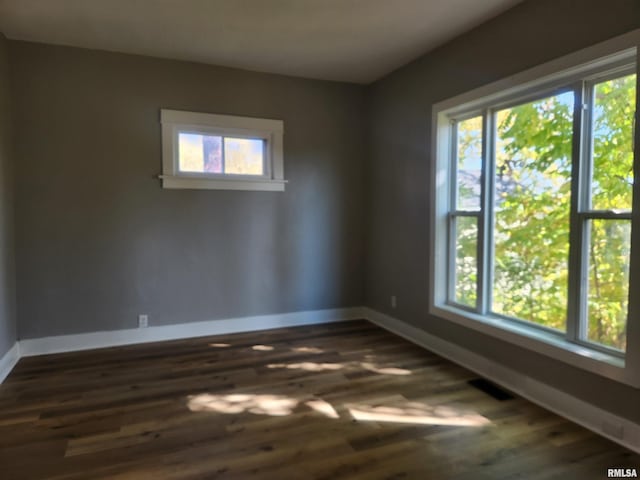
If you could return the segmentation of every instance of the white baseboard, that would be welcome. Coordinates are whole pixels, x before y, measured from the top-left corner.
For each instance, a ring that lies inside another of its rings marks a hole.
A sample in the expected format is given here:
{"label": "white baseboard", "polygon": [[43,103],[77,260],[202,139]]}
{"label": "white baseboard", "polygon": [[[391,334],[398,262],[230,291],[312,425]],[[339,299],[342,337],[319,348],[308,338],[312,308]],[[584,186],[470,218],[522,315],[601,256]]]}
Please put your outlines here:
{"label": "white baseboard", "polygon": [[381,327],[470,370],[543,407],[631,450],[640,453],[640,425],[618,416],[536,380],[456,345],[373,309],[365,308],[363,314],[365,318]]}
{"label": "white baseboard", "polygon": [[20,343],[16,342],[11,349],[4,354],[0,359],[0,384],[3,382],[15,366],[20,358],[20,349],[19,344]]}
{"label": "white baseboard", "polygon": [[20,340],[20,356],[24,357],[55,353],[59,353],[161,341],[271,329],[286,327],[335,322],[363,318],[363,309],[359,307],[306,311],[245,317],[159,326],[154,326],[146,328],[96,332]]}

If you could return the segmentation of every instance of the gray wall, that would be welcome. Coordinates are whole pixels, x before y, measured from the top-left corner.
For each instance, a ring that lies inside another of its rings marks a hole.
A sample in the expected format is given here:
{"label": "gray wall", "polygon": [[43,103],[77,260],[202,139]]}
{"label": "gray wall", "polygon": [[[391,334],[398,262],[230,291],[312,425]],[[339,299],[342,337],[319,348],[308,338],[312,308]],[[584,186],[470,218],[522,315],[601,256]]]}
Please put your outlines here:
{"label": "gray wall", "polygon": [[15,297],[15,277],[13,243],[14,232],[13,221],[13,186],[11,171],[11,140],[9,78],[8,40],[0,33],[0,358],[14,345],[16,338]]}
{"label": "gray wall", "polygon": [[[17,281],[20,339],[26,338],[137,327],[137,313],[149,313],[151,326],[253,315],[351,306],[363,304],[363,159],[365,87],[355,85],[299,79],[182,62],[12,41],[10,47],[16,136],[16,203]],[[161,145],[159,109],[165,108],[281,119],[285,121],[285,176],[290,182],[285,193],[225,191],[163,190],[155,176],[161,172]]]}
{"label": "gray wall", "polygon": [[[428,315],[429,267],[429,200],[431,180],[429,172],[431,120],[431,110],[434,103],[633,29],[640,26],[640,2],[633,0],[602,1],[598,0],[538,0],[526,2],[377,82],[370,89],[370,131],[371,139],[368,233],[366,287],[366,304],[496,361],[509,365],[525,374],[554,386],[635,421],[640,421],[640,391],[597,376]],[[399,297],[396,311],[389,308],[389,299],[393,293]]]}

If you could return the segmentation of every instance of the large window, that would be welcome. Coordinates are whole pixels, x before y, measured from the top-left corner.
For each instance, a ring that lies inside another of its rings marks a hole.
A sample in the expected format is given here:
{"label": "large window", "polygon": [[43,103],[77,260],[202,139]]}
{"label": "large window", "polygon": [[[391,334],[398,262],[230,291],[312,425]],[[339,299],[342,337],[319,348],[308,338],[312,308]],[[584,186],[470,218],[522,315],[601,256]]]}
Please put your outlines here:
{"label": "large window", "polygon": [[282,151],[283,129],[283,122],[278,120],[167,110],[162,110],[161,114],[163,145],[163,187],[168,188],[222,189],[283,191],[285,187],[283,176],[283,155]]}
{"label": "large window", "polygon": [[502,338],[512,339],[514,335],[529,338],[520,344],[534,348],[541,343],[624,369],[630,319],[631,265],[638,265],[638,258],[632,258],[632,235],[640,234],[640,225],[635,225],[633,209],[634,185],[634,145],[637,91],[636,48],[632,46],[577,65],[538,68],[545,73],[536,78],[536,70],[520,75],[528,81],[508,81],[434,106],[435,186],[432,312],[491,333],[500,328],[511,332]]}

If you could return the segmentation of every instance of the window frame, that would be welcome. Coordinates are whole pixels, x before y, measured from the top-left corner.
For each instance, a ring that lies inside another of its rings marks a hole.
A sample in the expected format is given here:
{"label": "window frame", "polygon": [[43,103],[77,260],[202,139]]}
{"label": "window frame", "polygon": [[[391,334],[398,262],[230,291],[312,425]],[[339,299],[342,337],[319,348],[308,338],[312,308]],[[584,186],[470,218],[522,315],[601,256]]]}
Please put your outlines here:
{"label": "window frame", "polygon": [[[174,189],[211,189],[267,191],[284,191],[287,182],[284,178],[283,153],[284,122],[279,120],[161,109],[163,172],[160,176],[163,188]],[[259,175],[200,172],[184,172],[179,169],[179,133],[189,133],[222,137],[223,146],[226,138],[261,139],[264,143],[264,155],[263,174]]]}
{"label": "window frame", "polygon": [[[640,29],[626,34],[433,105],[432,114],[432,186],[430,270],[429,314],[454,322],[589,371],[640,388],[640,300],[630,295],[627,322],[627,353],[587,341],[589,335],[579,336],[586,319],[575,316],[580,310],[582,277],[584,262],[583,234],[578,234],[578,228],[586,228],[587,222],[596,215],[630,218],[632,227],[629,291],[640,290],[640,165],[638,150],[638,128],[634,133],[634,177],[632,214],[585,210],[590,177],[591,158],[587,169],[572,167],[572,184],[568,267],[569,271],[569,289],[566,332],[557,332],[550,328],[490,312],[491,278],[492,267],[485,260],[493,258],[489,251],[492,247],[491,231],[493,208],[488,206],[494,196],[492,176],[495,172],[494,152],[493,134],[495,111],[567,91],[575,92],[572,158],[582,160],[588,140],[574,133],[585,131],[583,87],[603,80],[634,62],[634,72],[638,75]],[[457,146],[454,133],[456,122],[482,114],[483,129],[480,210],[471,212],[456,210],[456,167],[453,160]],[[452,234],[457,216],[475,216],[478,222],[477,273],[477,310],[449,300],[455,297],[455,287],[451,267],[455,267],[455,239]],[[636,101],[636,125],[638,114],[638,101]]]}

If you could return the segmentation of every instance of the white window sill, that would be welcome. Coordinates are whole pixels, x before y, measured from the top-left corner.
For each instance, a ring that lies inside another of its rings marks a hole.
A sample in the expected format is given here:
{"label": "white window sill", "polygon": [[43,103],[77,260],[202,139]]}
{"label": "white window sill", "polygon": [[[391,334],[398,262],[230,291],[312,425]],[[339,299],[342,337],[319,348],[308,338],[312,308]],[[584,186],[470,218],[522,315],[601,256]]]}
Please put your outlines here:
{"label": "white window sill", "polygon": [[476,314],[459,309],[449,305],[437,305],[430,309],[432,314],[488,335],[561,361],[568,364],[617,381],[636,387],[640,387],[640,378],[626,367],[624,358],[602,352],[569,342],[559,336],[518,323]]}
{"label": "white window sill", "polygon": [[286,180],[279,180],[260,178],[256,179],[246,178],[212,178],[160,175],[159,177],[162,181],[163,188],[172,189],[203,189],[226,190],[272,191],[277,192],[285,191]]}

